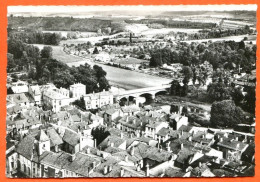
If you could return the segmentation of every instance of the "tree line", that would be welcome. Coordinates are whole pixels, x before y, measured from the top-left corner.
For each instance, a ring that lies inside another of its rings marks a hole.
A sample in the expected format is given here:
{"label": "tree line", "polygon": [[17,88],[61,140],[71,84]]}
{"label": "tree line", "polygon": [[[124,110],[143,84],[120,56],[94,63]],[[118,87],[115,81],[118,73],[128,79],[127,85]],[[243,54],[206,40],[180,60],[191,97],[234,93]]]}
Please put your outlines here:
{"label": "tree line", "polygon": [[232,70],[240,68],[244,71],[252,69],[252,65],[256,62],[256,45],[250,46],[246,46],[243,41],[239,42],[231,41],[224,41],[222,42],[192,43],[190,44],[182,42],[178,43],[177,44],[174,49],[169,47],[167,47],[150,50],[151,57],[150,62],[150,66],[154,67],[158,67],[164,64],[181,63],[186,66],[197,65],[207,61],[212,65],[214,70],[224,67],[226,69]]}
{"label": "tree line", "polygon": [[53,45],[59,45],[60,42],[62,37],[61,34],[55,33],[44,33],[40,31],[34,31],[30,32],[15,32],[9,33],[9,38],[19,40],[22,42],[29,44],[36,44]]}
{"label": "tree line", "polygon": [[108,90],[110,86],[106,78],[106,72],[100,67],[96,65],[91,68],[89,64],[82,65],[78,67],[70,67],[65,64],[58,61],[52,58],[52,48],[47,46],[46,46],[40,51],[37,47],[30,45],[24,43],[19,40],[13,39],[8,39],[8,59],[7,72],[22,71],[28,72],[28,76],[24,78],[29,82],[35,81],[41,85],[45,84],[49,82],[53,82],[57,87],[69,88],[69,86],[76,82],[79,82],[87,86],[86,89],[86,93],[99,92],[103,90],[103,89]]}

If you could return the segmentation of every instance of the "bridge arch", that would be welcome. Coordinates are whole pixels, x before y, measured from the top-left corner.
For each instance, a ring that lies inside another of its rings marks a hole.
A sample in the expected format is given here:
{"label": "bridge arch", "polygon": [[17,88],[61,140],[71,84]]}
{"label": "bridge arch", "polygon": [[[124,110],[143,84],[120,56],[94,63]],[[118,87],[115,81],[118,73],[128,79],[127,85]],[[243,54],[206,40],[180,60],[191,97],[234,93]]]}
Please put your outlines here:
{"label": "bridge arch", "polygon": [[166,94],[168,91],[166,90],[163,90],[155,92],[155,96],[160,95]]}
{"label": "bridge arch", "polygon": [[152,93],[151,93],[147,92],[149,93],[144,93],[139,95],[139,97],[144,97],[146,101],[145,102],[144,104],[148,104],[152,102],[155,97],[156,96]]}
{"label": "bridge arch", "polygon": [[129,100],[128,96],[124,96],[126,97],[122,97],[118,98],[118,102],[120,106],[123,106],[128,105],[128,98]]}

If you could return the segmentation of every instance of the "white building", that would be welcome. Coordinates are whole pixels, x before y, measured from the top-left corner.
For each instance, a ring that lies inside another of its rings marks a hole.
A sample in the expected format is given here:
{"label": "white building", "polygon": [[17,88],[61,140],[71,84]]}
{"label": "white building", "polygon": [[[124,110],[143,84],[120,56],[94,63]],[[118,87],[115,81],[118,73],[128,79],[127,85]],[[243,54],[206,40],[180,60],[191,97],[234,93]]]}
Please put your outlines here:
{"label": "white building", "polygon": [[12,87],[11,87],[13,92],[16,93],[24,93],[28,92],[28,84],[26,82],[22,81],[17,81],[19,82],[12,83]]}
{"label": "white building", "polygon": [[37,85],[29,85],[29,87],[28,91],[32,98],[34,99],[36,105],[37,104],[41,104],[41,99],[42,93],[41,95],[40,87]]}
{"label": "white building", "polygon": [[80,83],[77,83],[70,86],[70,92],[73,98],[80,98],[80,97],[85,95],[86,93],[86,86]]}
{"label": "white building", "polygon": [[56,88],[54,89],[48,89],[43,92],[43,104],[47,106],[48,107],[52,107],[52,111],[56,112],[60,111],[61,107],[68,105],[75,100],[74,98],[70,98],[69,94],[69,90],[62,88],[58,89]]}
{"label": "white building", "polygon": [[183,125],[187,126],[188,124],[188,117],[180,115],[181,114],[172,114],[170,117],[170,119],[173,124],[173,129],[176,130],[177,130]]}
{"label": "white building", "polygon": [[102,52],[98,54],[95,58],[96,61],[107,62],[109,62],[111,59],[109,54],[105,52]]}
{"label": "white building", "polygon": [[108,105],[113,104],[113,94],[111,92],[107,91],[104,91],[102,92],[90,94],[85,95],[84,97],[86,108],[87,109],[96,109],[101,107],[105,105]]}

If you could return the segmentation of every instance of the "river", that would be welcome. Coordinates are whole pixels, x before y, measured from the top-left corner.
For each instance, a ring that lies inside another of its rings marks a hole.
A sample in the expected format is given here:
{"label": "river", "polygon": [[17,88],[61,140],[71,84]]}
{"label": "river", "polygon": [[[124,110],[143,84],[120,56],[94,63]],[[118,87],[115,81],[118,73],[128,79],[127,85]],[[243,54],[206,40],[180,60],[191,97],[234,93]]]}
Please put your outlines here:
{"label": "river", "polygon": [[[106,77],[111,85],[126,89],[127,90],[156,86],[160,86],[164,84],[168,84],[173,80],[166,78],[164,78],[134,71],[118,68],[102,64],[95,62],[90,61],[89,59],[67,54],[64,52],[62,46],[52,46],[53,50],[53,58],[57,60],[67,64],[69,66],[79,66],[79,65],[87,63],[91,65],[91,66],[96,65],[100,66],[107,72],[107,76]],[[42,49],[44,45],[35,44],[33,45],[39,47],[39,49]]]}

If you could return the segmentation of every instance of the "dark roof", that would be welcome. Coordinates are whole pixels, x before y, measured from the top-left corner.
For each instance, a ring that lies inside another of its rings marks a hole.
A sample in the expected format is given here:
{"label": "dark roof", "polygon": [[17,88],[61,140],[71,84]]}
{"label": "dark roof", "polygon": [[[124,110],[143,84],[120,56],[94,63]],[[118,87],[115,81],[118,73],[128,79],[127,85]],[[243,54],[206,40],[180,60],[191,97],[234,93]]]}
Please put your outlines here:
{"label": "dark roof", "polygon": [[35,138],[31,135],[28,135],[26,136],[20,141],[16,147],[17,154],[18,153],[20,154],[29,160],[31,159],[33,155],[34,143]]}
{"label": "dark roof", "polygon": [[185,160],[186,162],[189,158],[190,157],[193,155],[194,155],[195,152],[190,150],[186,148],[182,148],[184,149],[181,149],[177,155],[178,155],[177,159],[175,160],[180,163],[185,163]]}
{"label": "dark roof", "polygon": [[64,152],[60,152],[56,153],[49,151],[45,151],[43,154],[43,156],[41,160],[42,163],[47,164],[56,168],[61,169],[62,169],[64,165],[66,165],[70,163],[69,159],[70,157],[70,155]]}
{"label": "dark roof", "polygon": [[163,177],[182,177],[186,174],[183,170],[176,168],[167,168],[165,171],[165,176]]}
{"label": "dark roof", "polygon": [[226,148],[233,150],[237,150],[241,151],[247,148],[248,146],[248,144],[238,141],[232,139],[231,141],[229,138],[222,137],[223,141],[219,141],[217,144],[218,146]]}
{"label": "dark roof", "polygon": [[100,163],[98,160],[85,154],[80,153],[76,153],[75,155],[75,159],[71,162],[65,165],[64,168],[67,170],[74,172],[78,174],[86,177],[89,176],[89,171],[92,167],[93,169],[93,162],[95,162],[97,166],[99,162]]}

